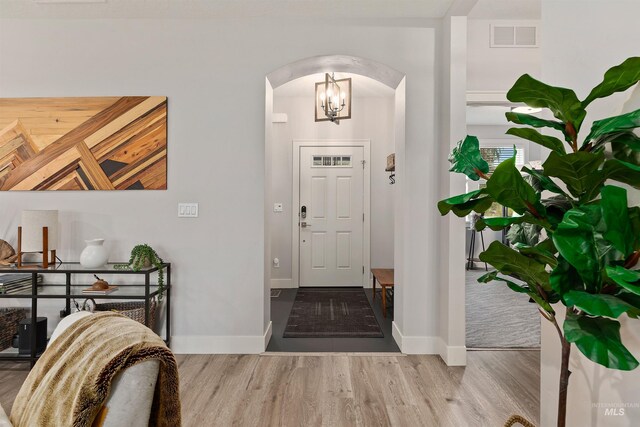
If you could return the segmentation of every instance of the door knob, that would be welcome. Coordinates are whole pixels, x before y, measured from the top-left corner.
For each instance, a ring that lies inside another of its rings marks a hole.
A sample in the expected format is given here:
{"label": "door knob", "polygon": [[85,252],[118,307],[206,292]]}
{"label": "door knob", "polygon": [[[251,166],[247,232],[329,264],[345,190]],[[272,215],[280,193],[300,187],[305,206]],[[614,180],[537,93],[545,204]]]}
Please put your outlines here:
{"label": "door knob", "polygon": [[301,222],[300,225],[303,228],[311,227],[311,224],[309,224],[306,222]]}

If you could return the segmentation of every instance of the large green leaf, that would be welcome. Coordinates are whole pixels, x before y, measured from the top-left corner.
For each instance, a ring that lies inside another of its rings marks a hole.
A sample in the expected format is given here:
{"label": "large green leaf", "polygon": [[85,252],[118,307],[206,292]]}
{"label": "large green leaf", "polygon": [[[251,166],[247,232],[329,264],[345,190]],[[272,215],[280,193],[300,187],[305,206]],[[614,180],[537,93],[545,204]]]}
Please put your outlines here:
{"label": "large green leaf", "polygon": [[584,141],[583,147],[587,144],[596,145],[598,144],[598,140],[608,135],[635,128],[640,127],[640,109],[617,116],[595,121],[592,126],[591,131]]}
{"label": "large green leaf", "polygon": [[566,155],[560,155],[552,151],[543,165],[544,173],[548,176],[556,177],[563,181],[571,194],[575,197],[588,201],[597,195],[604,182],[604,176],[599,170],[600,165],[604,162],[604,153],[592,153],[580,151]]}
{"label": "large green leaf", "polygon": [[617,318],[622,314],[630,311],[632,315],[637,316],[639,310],[626,302],[612,295],[602,294],[591,294],[586,292],[572,290],[563,295],[563,299],[568,307],[573,306],[591,315],[604,317]]}
{"label": "large green leaf", "polygon": [[514,224],[518,224],[522,223],[526,219],[522,216],[516,216],[512,217],[503,217],[481,218],[476,221],[475,228],[477,231],[481,231],[488,227],[492,230],[497,231],[502,230]]}
{"label": "large green leaf", "polygon": [[462,173],[466,175],[471,179],[475,181],[479,180],[481,176],[489,172],[489,165],[482,157],[479,148],[479,141],[477,137],[467,135],[464,140],[459,141],[449,157],[449,161],[452,165],[449,170],[455,172]]}
{"label": "large green leaf", "polygon": [[553,314],[555,313],[551,305],[546,301],[535,291],[526,285],[520,285],[512,281],[499,276],[498,275],[498,271],[494,270],[478,278],[478,282],[483,283],[488,283],[492,281],[501,281],[507,284],[510,289],[518,293],[527,294],[533,302],[537,303],[540,307],[549,313]]}
{"label": "large green leaf", "polygon": [[525,181],[515,165],[515,156],[500,163],[491,176],[486,185],[487,193],[496,200],[499,204],[509,207],[519,214],[530,212],[536,217],[541,218],[544,214],[544,208],[540,203],[540,195]]}
{"label": "large green leaf", "polygon": [[534,224],[521,223],[512,225],[509,229],[506,236],[511,245],[517,245],[533,246],[537,244],[540,238],[542,227],[538,225]]}
{"label": "large green leaf", "polygon": [[561,154],[566,154],[564,143],[559,139],[552,136],[544,135],[534,129],[526,128],[511,128],[505,133],[515,136],[531,141]]}
{"label": "large green leaf", "polygon": [[640,166],[614,159],[610,159],[605,162],[602,172],[606,179],[610,179],[627,184],[640,189]]}
{"label": "large green leaf", "polygon": [[640,250],[640,207],[636,207],[629,208],[628,212],[631,226],[632,230],[632,235],[634,236],[634,240],[633,247],[635,251]]}
{"label": "large green leaf", "polygon": [[543,290],[550,290],[549,281],[549,274],[545,268],[545,264],[521,254],[517,251],[512,249],[497,241],[493,241],[486,250],[479,255],[480,260],[491,265],[500,272],[525,282],[531,286],[539,285]]}
{"label": "large green leaf", "polygon": [[481,231],[488,227],[494,231],[502,230],[512,225],[524,223],[540,225],[548,227],[550,225],[545,221],[536,218],[528,212],[521,216],[503,217],[480,218],[476,222],[475,227],[477,231]]}
{"label": "large green leaf", "polygon": [[559,121],[557,121],[542,119],[532,115],[523,113],[507,112],[505,115],[507,120],[516,124],[529,125],[538,128],[547,127],[555,129],[565,133],[565,124]]}
{"label": "large green leaf", "polygon": [[[627,291],[621,288],[615,295],[615,296],[633,306],[640,312],[640,295],[633,293]],[[632,312],[628,312],[628,316],[632,318],[637,318],[639,317]]]}
{"label": "large green leaf", "polygon": [[531,107],[546,108],[550,109],[555,117],[565,123],[572,123],[576,131],[579,130],[581,124],[584,119],[586,112],[573,90],[559,87],[550,86],[535,79],[529,75],[525,74],[519,78],[511,89],[507,92],[507,98],[513,102],[523,102]]}
{"label": "large green leaf", "polygon": [[558,256],[558,265],[553,270],[550,275],[550,285],[553,290],[562,296],[566,293],[572,290],[581,290],[585,288],[582,279],[574,267],[561,256]]}
{"label": "large green leaf", "polygon": [[553,241],[560,254],[576,269],[587,286],[588,291],[597,291],[601,285],[603,266],[612,260],[617,259],[614,246],[608,241],[604,239],[603,235],[606,230],[606,226],[603,220],[602,212],[599,205],[593,204],[570,209],[565,215],[562,222],[558,225],[553,235]]}
{"label": "large green leaf", "polygon": [[613,153],[613,157],[619,160],[639,166],[640,166],[640,138],[634,132],[624,132],[617,135],[611,139],[611,148]]}
{"label": "large green leaf", "polygon": [[582,103],[585,108],[589,104],[595,99],[607,97],[616,92],[625,91],[640,80],[640,57],[632,57],[625,60],[622,64],[612,67],[605,73],[603,81],[592,90]]}
{"label": "large green leaf", "polygon": [[531,247],[521,247],[517,248],[520,253],[524,255],[534,259],[539,262],[549,265],[551,268],[555,268],[559,262],[554,255],[550,252],[544,249],[538,245]]}
{"label": "large green leaf", "polygon": [[565,338],[568,342],[575,343],[578,349],[589,359],[599,364],[609,368],[621,370],[633,370],[638,366],[638,362],[622,343],[620,335],[620,322],[602,317],[593,317],[578,315],[568,312],[563,326]]}
{"label": "large green leaf", "polygon": [[607,185],[602,188],[601,193],[601,204],[606,230],[604,234],[605,238],[612,243],[615,248],[626,256],[629,256],[633,251],[634,236],[632,231],[628,213],[627,200],[627,191],[620,187]]}
{"label": "large green leaf", "polygon": [[521,170],[526,173],[535,178],[539,181],[543,189],[551,192],[569,197],[564,191],[547,176],[537,170],[531,169],[527,167],[523,167]]}
{"label": "large green leaf", "polygon": [[487,196],[479,197],[485,194],[486,190],[484,189],[480,189],[464,194],[452,197],[438,202],[438,208],[442,216],[452,211],[456,216],[463,217],[467,215],[472,211],[482,213],[489,209],[494,202],[494,200]]}
{"label": "large green leaf", "polygon": [[637,295],[640,295],[640,271],[630,270],[620,266],[611,267],[610,265],[606,267],[607,276],[617,284],[623,288]]}

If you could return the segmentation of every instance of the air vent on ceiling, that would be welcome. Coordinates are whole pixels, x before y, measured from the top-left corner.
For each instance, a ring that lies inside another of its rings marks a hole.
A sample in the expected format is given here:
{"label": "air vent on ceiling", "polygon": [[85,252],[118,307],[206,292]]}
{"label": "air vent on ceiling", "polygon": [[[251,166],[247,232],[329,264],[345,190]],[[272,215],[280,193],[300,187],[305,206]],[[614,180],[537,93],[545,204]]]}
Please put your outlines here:
{"label": "air vent on ceiling", "polygon": [[538,29],[537,25],[526,24],[522,25],[496,24],[491,24],[491,48],[523,48],[538,47]]}

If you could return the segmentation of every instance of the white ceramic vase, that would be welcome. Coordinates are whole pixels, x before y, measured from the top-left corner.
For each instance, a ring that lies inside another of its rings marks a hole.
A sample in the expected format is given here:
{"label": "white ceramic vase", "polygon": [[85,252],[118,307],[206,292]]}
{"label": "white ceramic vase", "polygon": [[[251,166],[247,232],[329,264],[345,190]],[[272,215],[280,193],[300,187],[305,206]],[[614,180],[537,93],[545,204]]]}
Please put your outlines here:
{"label": "white ceramic vase", "polygon": [[85,241],[87,245],[80,255],[80,263],[84,268],[93,269],[104,266],[108,260],[108,253],[106,249],[103,245],[105,239],[94,239]]}

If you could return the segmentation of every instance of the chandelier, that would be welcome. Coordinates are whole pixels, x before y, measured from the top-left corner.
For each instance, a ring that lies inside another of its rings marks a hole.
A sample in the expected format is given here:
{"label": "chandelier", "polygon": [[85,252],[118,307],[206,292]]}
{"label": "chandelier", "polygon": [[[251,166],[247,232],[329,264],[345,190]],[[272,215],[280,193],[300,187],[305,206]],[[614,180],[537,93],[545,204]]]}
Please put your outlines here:
{"label": "chandelier", "polygon": [[330,121],[337,124],[342,120],[351,118],[351,78],[336,80],[334,74],[325,73],[325,82],[319,82],[315,84],[315,122],[326,121]]}

